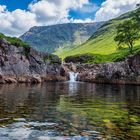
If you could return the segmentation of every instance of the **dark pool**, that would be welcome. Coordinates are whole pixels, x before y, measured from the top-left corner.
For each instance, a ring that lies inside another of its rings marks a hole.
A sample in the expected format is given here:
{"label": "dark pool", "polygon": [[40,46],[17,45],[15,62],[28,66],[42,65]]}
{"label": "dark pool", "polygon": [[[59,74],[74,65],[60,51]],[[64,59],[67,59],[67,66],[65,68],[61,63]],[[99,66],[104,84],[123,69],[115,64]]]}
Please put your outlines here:
{"label": "dark pool", "polygon": [[68,82],[63,83],[48,83],[36,85],[0,85],[0,140],[67,140],[140,140],[140,86],[109,85],[105,85],[74,82],[72,83]]}

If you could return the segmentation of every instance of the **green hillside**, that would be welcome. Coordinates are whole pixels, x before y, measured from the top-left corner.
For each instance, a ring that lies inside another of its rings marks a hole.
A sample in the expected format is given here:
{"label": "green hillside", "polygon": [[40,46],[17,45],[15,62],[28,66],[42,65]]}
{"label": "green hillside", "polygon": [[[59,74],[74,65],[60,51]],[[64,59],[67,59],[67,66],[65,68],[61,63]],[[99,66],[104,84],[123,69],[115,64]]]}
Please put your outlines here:
{"label": "green hillside", "polygon": [[[97,32],[95,32],[91,38],[83,44],[79,46],[76,46],[71,49],[72,48],[62,48],[58,49],[55,53],[56,54],[60,57],[64,59],[66,57],[72,55],[77,55],[90,53],[91,56],[91,54],[95,57],[96,55],[97,60],[94,62],[104,62],[117,61],[119,58],[120,60],[122,59],[127,56],[128,56],[128,49],[125,48],[128,46],[125,46],[120,50],[117,49],[117,44],[114,40],[114,38],[116,34],[116,28],[118,25],[126,20],[130,19],[136,12],[139,12],[137,10],[124,14],[117,18],[109,21],[98,29]],[[140,51],[139,50],[140,40],[138,41],[137,41],[135,45],[134,52]]]}

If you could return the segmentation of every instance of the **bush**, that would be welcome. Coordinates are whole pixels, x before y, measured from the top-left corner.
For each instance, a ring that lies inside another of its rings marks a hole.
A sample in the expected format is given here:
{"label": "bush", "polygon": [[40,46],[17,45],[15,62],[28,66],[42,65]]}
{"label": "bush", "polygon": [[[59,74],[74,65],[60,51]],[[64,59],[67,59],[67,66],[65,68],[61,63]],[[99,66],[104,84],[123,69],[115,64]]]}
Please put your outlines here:
{"label": "bush", "polygon": [[52,54],[48,54],[44,56],[44,61],[50,61],[51,64],[61,64],[61,59],[57,56]]}
{"label": "bush", "polygon": [[75,63],[89,63],[89,62],[94,60],[95,58],[96,57],[92,54],[83,54],[79,55],[69,56],[64,59],[65,62],[68,63],[72,62]]}

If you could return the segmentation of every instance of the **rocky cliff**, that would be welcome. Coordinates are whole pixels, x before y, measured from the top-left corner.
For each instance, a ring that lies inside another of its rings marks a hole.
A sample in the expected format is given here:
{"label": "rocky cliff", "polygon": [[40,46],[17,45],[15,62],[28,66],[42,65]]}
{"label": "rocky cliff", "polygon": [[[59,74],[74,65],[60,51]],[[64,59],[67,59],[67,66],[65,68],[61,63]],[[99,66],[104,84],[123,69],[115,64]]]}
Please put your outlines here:
{"label": "rocky cliff", "polygon": [[16,82],[23,83],[36,83],[46,81],[55,81],[64,80],[64,78],[60,76],[61,66],[61,61],[57,56],[48,54],[46,53],[41,53],[31,48],[24,48],[19,46],[13,45],[5,39],[0,39],[0,83],[18,83]]}
{"label": "rocky cliff", "polygon": [[106,83],[113,84],[111,83],[118,84],[133,84],[140,85],[140,53],[137,54],[128,58],[124,61],[120,62],[116,62],[100,64],[91,65],[87,64],[76,64],[75,66],[71,64],[66,64],[64,65],[64,69],[69,68],[69,70],[73,70],[74,71],[79,72],[78,79],[76,80],[80,81],[98,83]]}

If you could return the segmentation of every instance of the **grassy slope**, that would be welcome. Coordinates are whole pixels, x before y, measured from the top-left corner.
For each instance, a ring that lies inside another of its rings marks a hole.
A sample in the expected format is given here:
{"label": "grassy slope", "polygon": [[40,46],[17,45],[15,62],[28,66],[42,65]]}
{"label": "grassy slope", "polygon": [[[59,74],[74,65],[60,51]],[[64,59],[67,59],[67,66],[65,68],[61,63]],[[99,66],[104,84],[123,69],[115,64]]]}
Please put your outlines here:
{"label": "grassy slope", "polygon": [[[83,54],[88,53],[96,55],[98,59],[97,58],[97,63],[103,62],[107,62],[114,61],[117,59],[120,59],[127,56],[128,54],[128,50],[127,50],[125,45],[123,50],[117,50],[117,45],[115,41],[114,42],[114,37],[116,34],[116,26],[125,20],[128,20],[131,16],[132,12],[129,12],[115,19],[111,20],[101,27],[89,40],[80,46],[77,46],[73,48],[62,48],[56,51],[56,53],[59,57],[64,58],[71,55]],[[137,52],[139,49],[140,40],[136,42],[136,47],[134,52]],[[136,12],[134,11],[133,11],[134,13]],[[99,60],[100,59],[102,60]]]}
{"label": "grassy slope", "polygon": [[3,35],[5,34],[0,33],[0,39],[1,39],[5,38],[7,41],[13,45],[15,45],[17,47],[23,47],[24,49],[24,54],[27,58],[30,52],[30,46],[18,38],[14,37],[10,37]]}
{"label": "grassy slope", "polygon": [[30,46],[18,38],[14,37],[10,37],[3,35],[5,34],[0,33],[0,39],[4,38],[8,41],[13,45],[18,46],[16,47],[21,47],[28,48]]}

